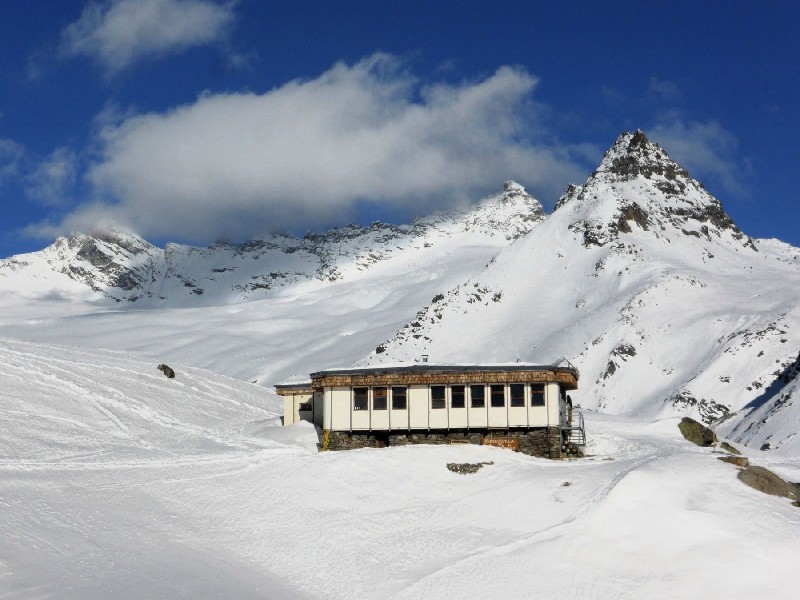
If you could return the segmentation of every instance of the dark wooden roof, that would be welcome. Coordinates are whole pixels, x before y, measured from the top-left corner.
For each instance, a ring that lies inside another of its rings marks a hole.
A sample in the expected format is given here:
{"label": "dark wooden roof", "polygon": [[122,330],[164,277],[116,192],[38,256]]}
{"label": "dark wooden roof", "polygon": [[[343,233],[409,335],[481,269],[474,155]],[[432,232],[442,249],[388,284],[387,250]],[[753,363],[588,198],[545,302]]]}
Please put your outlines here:
{"label": "dark wooden roof", "polygon": [[310,380],[303,382],[276,384],[275,387],[276,394],[283,395],[301,394],[308,393],[312,393],[312,385]]}
{"label": "dark wooden roof", "polygon": [[392,373],[429,374],[486,373],[532,371],[547,371],[572,373],[577,379],[579,375],[578,370],[571,366],[537,365],[526,363],[472,364],[460,365],[456,364],[440,365],[425,363],[414,363],[416,364],[395,366],[389,365],[380,365],[365,367],[351,368],[329,369],[316,372],[310,375],[312,380],[320,377],[341,375],[350,376],[387,374]]}
{"label": "dark wooden roof", "polygon": [[424,363],[408,365],[381,365],[366,367],[324,370],[310,374],[313,388],[336,386],[349,386],[434,384],[556,382],[570,389],[577,388],[579,374],[577,369],[572,366],[538,365],[523,363],[468,365],[439,365]]}

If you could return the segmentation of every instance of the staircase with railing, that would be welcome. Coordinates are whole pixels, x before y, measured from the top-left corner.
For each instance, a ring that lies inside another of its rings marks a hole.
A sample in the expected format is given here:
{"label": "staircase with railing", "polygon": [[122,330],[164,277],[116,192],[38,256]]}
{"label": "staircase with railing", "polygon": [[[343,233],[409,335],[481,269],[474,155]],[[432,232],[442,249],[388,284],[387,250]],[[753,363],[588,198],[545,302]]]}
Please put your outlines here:
{"label": "staircase with railing", "polygon": [[564,416],[568,417],[563,419],[560,427],[562,435],[562,440],[578,446],[584,446],[586,443],[586,438],[584,418],[582,413],[576,410],[569,409],[569,414]]}

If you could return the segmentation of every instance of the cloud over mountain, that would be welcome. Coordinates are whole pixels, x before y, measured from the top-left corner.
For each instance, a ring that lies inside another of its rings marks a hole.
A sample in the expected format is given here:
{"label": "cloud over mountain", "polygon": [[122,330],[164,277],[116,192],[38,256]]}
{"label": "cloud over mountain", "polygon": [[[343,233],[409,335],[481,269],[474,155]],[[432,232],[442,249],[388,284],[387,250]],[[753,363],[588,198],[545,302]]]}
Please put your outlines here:
{"label": "cloud over mountain", "polygon": [[523,68],[503,67],[484,79],[456,84],[419,82],[395,56],[376,54],[352,65],[338,63],[315,79],[293,81],[264,93],[205,93],[194,102],[166,112],[127,116],[102,128],[98,139],[99,157],[89,168],[88,177],[97,199],[78,208],[56,227],[38,227],[44,235],[88,228],[102,222],[128,227],[144,235],[189,239],[211,239],[223,235],[239,239],[283,227],[326,225],[340,220],[367,202],[407,215],[452,206],[494,190],[505,178],[519,179],[536,192],[556,195],[566,183],[580,177],[584,169],[578,166],[585,149],[532,139],[541,135],[535,121],[541,110],[531,99],[538,80]]}

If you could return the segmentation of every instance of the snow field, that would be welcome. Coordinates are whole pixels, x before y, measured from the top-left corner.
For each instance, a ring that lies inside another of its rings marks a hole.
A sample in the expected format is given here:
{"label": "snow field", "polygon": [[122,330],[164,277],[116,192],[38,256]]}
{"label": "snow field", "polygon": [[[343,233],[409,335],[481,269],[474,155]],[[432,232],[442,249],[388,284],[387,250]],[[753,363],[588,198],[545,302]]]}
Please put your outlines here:
{"label": "snow field", "polygon": [[[145,597],[328,598],[519,597],[590,598],[790,597],[799,554],[800,512],[784,499],[765,496],[738,482],[735,467],[718,462],[711,450],[694,447],[679,436],[676,419],[649,421],[586,412],[590,456],[582,460],[550,462],[487,446],[418,446],[316,453],[314,431],[308,424],[279,428],[274,397],[258,387],[175,364],[177,379],[168,381],[153,365],[116,354],[3,341],[0,347],[3,422],[7,425],[0,461],[0,591],[3,598],[136,598]],[[493,462],[471,476],[453,473],[445,468],[448,462]],[[26,375],[24,390],[16,387],[23,371]],[[786,469],[799,466],[783,457]]]}

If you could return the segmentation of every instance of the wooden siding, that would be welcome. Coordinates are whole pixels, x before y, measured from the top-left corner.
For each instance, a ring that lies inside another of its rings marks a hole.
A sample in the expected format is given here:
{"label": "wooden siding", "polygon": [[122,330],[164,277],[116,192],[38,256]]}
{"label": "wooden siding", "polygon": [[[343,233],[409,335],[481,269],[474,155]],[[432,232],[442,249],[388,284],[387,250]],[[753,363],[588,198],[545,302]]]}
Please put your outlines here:
{"label": "wooden siding", "polygon": [[312,394],[314,390],[310,384],[298,385],[286,385],[280,384],[275,386],[275,390],[276,394],[283,396],[299,395],[308,394]]}
{"label": "wooden siding", "polygon": [[577,389],[577,379],[574,373],[567,371],[539,370],[521,370],[519,371],[468,372],[450,373],[378,373],[371,374],[359,373],[351,375],[342,374],[330,375],[322,374],[312,379],[313,388],[321,387],[358,386],[390,386],[468,384],[543,383],[557,383],[568,389]]}

